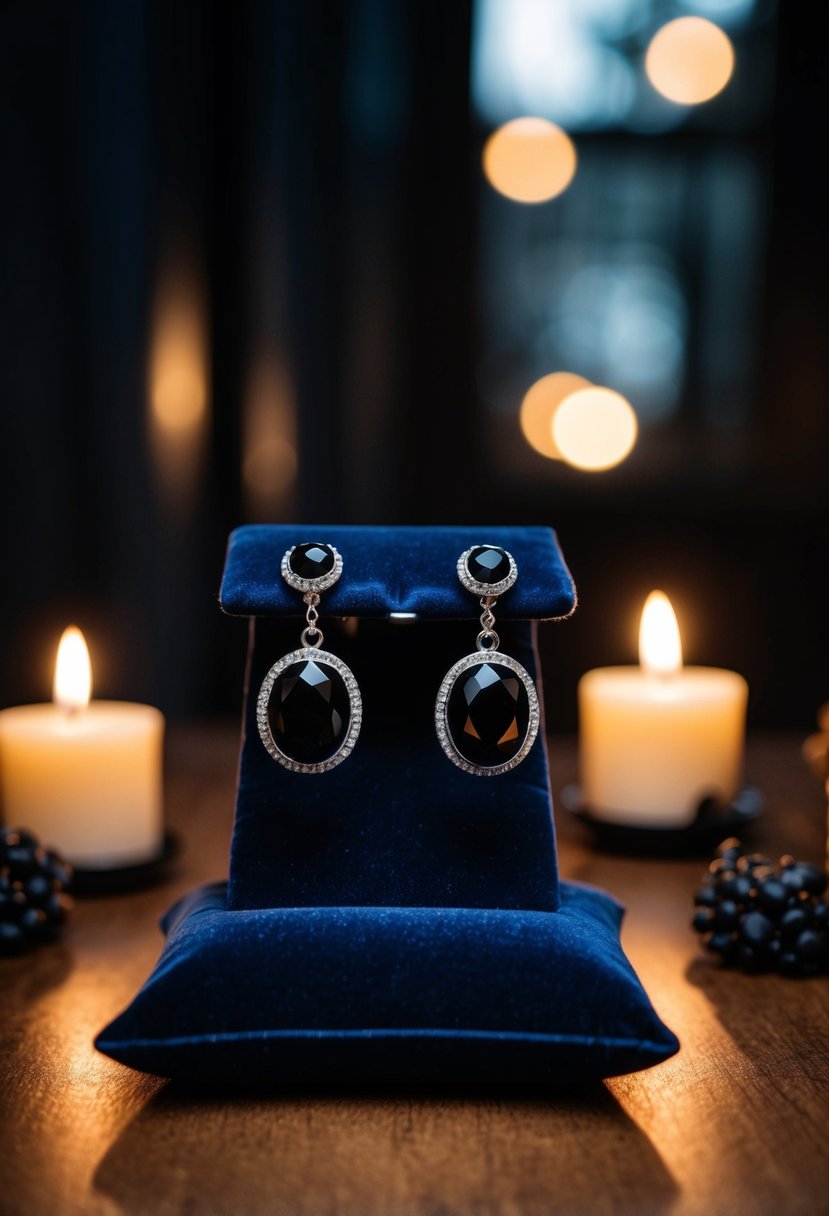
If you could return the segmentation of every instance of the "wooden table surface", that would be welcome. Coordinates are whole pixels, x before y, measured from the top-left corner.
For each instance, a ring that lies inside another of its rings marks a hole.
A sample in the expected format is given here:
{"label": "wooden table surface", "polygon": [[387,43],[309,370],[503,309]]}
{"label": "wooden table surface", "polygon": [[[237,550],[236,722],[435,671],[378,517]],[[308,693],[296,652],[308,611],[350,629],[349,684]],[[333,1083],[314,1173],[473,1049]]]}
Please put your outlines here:
{"label": "wooden table surface", "polygon": [[[266,1097],[207,1096],[125,1068],[94,1052],[92,1037],[134,995],[159,953],[158,916],[185,888],[226,873],[236,762],[236,731],[226,725],[172,731],[169,750],[168,817],[186,839],[186,852],[168,882],[137,894],[79,901],[63,941],[26,957],[0,961],[0,1212],[3,1216],[226,1213],[230,1214],[386,1216],[583,1213],[690,1216],[816,1216],[829,1210],[829,982],[727,973],[701,953],[689,927],[691,897],[705,861],[637,860],[601,855],[561,809],[557,814],[562,874],[606,887],[629,907],[622,940],[658,1011],[682,1042],[680,1055],[649,1071],[609,1081],[577,1095],[284,1093]],[[769,807],[754,838],[765,851],[822,860],[826,812],[819,787],[800,761],[798,738],[774,735],[751,740],[747,772],[767,792]],[[574,741],[551,741],[555,789],[574,778]]]}

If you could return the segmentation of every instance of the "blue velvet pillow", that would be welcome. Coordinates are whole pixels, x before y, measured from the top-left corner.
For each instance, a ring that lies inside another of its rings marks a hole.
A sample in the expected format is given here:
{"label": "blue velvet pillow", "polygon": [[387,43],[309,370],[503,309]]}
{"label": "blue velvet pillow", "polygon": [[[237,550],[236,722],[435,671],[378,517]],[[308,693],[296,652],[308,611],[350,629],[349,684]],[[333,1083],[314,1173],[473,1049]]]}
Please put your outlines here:
{"label": "blue velvet pillow", "polygon": [[204,886],[185,897],[165,916],[166,946],[156,968],[131,1005],[97,1036],[97,1048],[124,1064],[158,1075],[223,1083],[508,1083],[554,1085],[601,1078],[646,1068],[675,1054],[679,1043],[658,1018],[619,944],[620,906],[602,891],[564,882],[558,912],[455,908],[357,907],[279,908],[228,912],[226,884]]}

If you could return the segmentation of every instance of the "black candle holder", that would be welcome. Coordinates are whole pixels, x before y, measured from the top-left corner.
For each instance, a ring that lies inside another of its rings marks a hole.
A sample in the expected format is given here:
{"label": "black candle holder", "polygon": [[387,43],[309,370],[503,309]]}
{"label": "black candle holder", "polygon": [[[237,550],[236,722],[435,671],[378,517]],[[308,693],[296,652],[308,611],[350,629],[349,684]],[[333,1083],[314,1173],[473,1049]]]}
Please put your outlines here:
{"label": "black candle holder", "polygon": [[158,852],[146,860],[128,865],[109,868],[91,868],[75,867],[72,884],[72,894],[80,896],[100,896],[124,893],[158,885],[168,877],[173,863],[181,855],[183,848],[181,837],[167,828]]}
{"label": "black candle holder", "polygon": [[565,809],[587,827],[593,836],[596,846],[603,852],[630,855],[662,857],[704,856],[725,837],[735,834],[746,835],[751,825],[761,814],[765,805],[764,795],[758,787],[745,784],[728,803],[721,803],[710,797],[700,803],[694,821],[682,828],[660,828],[606,821],[600,818],[585,804],[580,784],[570,784],[561,791],[560,800]]}

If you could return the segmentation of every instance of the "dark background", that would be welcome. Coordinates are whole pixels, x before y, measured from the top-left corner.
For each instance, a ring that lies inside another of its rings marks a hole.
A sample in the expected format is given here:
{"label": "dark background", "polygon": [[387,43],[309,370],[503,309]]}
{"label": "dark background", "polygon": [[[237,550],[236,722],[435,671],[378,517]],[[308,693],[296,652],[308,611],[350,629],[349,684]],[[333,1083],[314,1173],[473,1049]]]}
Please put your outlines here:
{"label": "dark background", "polygon": [[[0,4],[0,401],[5,570],[2,600],[2,705],[48,698],[57,636],[73,620],[88,634],[98,695],[152,701],[174,717],[236,712],[242,675],[244,624],[221,617],[216,602],[227,532],[242,521],[552,523],[578,583],[581,605],[572,621],[542,629],[549,721],[574,726],[576,677],[597,664],[634,661],[640,604],[652,586],[667,590],[679,613],[687,661],[737,668],[749,678],[753,723],[807,729],[829,691],[827,474],[829,455],[826,192],[823,172],[827,52],[818,6],[757,4],[733,32],[738,70],[723,96],[659,130],[592,120],[574,132],[580,171],[561,199],[529,209],[497,196],[482,177],[479,154],[492,126],[473,95],[480,8],[463,0],[204,3],[98,2]],[[534,454],[516,426],[521,395],[537,376],[564,367],[608,384],[607,281],[623,292],[632,273],[652,282],[669,270],[677,333],[671,374],[643,389],[640,439],[630,459],[608,473],[584,474]],[[685,7],[642,0],[615,46],[639,72],[649,34]],[[191,412],[164,425],[152,411],[159,358]]]}

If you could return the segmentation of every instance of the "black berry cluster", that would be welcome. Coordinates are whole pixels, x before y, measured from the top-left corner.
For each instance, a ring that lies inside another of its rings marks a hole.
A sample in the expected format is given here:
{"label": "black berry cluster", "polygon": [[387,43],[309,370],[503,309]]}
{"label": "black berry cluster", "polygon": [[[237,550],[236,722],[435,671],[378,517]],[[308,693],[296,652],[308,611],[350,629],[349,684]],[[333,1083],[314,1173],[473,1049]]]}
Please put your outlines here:
{"label": "black berry cluster", "polygon": [[71,901],[67,894],[72,878],[72,868],[55,853],[42,848],[36,838],[28,832],[0,827],[0,955],[15,953],[31,945],[53,939],[66,917]]}
{"label": "black berry cluster", "polygon": [[827,887],[827,875],[819,868],[784,855],[775,866],[768,857],[746,851],[738,840],[732,837],[721,844],[695,899],[696,910],[692,923],[694,930],[704,936],[706,948],[722,957],[723,963],[750,971],[774,971],[791,976],[811,976],[829,970],[829,905],[823,897]]}

